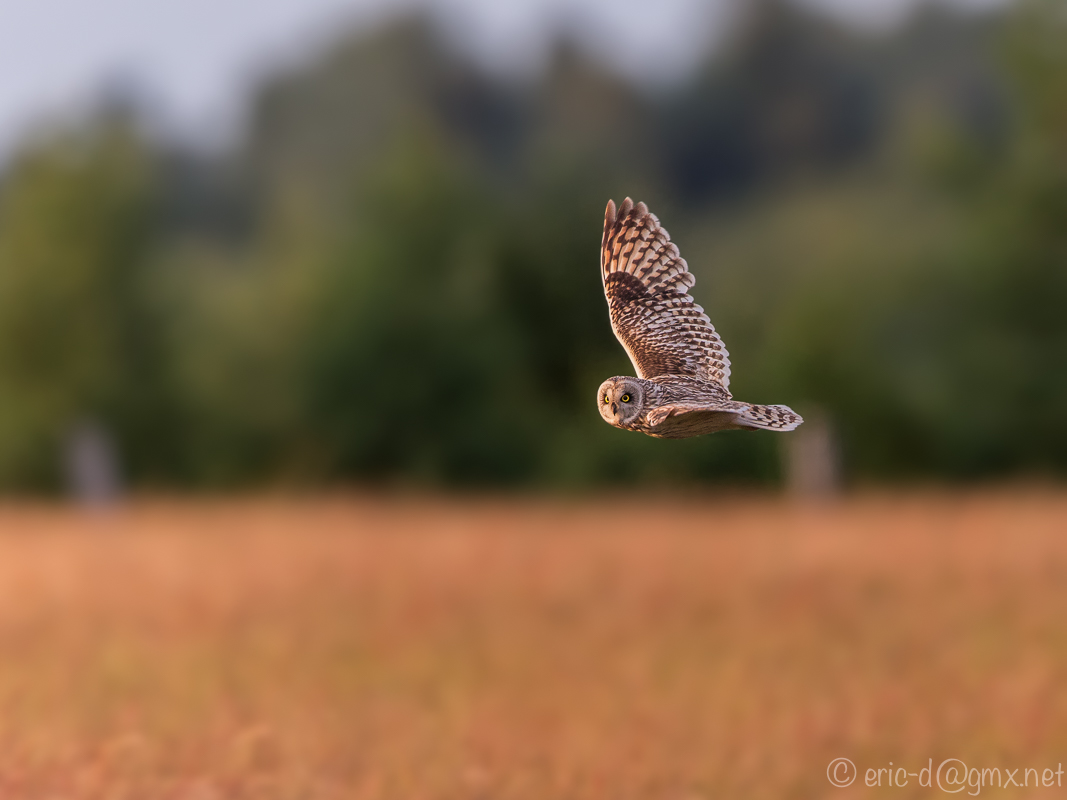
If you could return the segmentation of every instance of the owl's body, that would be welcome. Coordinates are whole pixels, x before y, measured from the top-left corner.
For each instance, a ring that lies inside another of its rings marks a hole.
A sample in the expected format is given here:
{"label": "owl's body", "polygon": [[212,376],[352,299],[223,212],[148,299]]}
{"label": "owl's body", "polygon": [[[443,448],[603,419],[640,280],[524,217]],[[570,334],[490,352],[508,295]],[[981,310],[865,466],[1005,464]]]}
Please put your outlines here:
{"label": "owl's body", "polygon": [[669,236],[642,202],[635,205],[628,197],[617,211],[614,202],[608,201],[602,244],[601,271],[613,330],[629,355],[639,377],[617,376],[604,382],[598,392],[598,405],[601,415],[610,425],[660,438],[686,438],[729,429],[789,431],[802,424],[802,418],[786,406],[760,406],[733,400],[729,390],[730,363],[727,351],[707,316],[687,292],[696,282]]}
{"label": "owl's body", "polygon": [[791,430],[801,423],[801,418],[785,406],[760,406],[732,400],[730,394],[719,384],[687,376],[666,375],[651,379],[617,376],[606,381],[600,388],[600,410],[609,423],[622,429],[635,431],[659,438],[685,438],[727,430]]}

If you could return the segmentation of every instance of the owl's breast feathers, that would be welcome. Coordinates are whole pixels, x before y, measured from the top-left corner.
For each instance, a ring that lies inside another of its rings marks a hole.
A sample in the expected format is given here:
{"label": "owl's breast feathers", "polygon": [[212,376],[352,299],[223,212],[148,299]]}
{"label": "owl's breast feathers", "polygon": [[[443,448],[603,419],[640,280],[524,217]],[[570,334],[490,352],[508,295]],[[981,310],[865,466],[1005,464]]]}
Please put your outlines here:
{"label": "owl's breast feathers", "polygon": [[650,394],[655,397],[655,405],[666,405],[682,402],[702,402],[713,403],[731,400],[731,394],[718,383],[684,375],[661,375],[647,380],[653,387]]}
{"label": "owl's breast feathers", "polygon": [[732,406],[741,404],[732,403],[730,394],[718,383],[681,375],[664,375],[656,378],[641,380],[645,391],[643,412],[630,423],[618,427],[660,438],[685,438],[737,427],[731,413],[669,416],[654,426],[649,419],[650,414],[657,409],[667,406],[696,404]]}

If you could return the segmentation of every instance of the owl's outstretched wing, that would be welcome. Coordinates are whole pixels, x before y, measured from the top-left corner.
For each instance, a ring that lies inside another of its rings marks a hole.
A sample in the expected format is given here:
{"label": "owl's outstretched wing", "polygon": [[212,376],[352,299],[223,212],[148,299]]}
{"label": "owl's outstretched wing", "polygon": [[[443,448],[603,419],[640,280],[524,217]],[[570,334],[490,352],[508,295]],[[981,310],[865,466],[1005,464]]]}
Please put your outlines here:
{"label": "owl's outstretched wing", "polygon": [[647,414],[647,423],[654,428],[673,417],[714,417],[723,419],[722,426],[753,430],[761,429],[784,432],[793,430],[803,423],[802,417],[787,406],[779,405],[759,405],[735,401],[727,401],[712,403],[681,403],[657,407]]}
{"label": "owl's outstretched wing", "polygon": [[685,375],[719,383],[728,392],[730,369],[728,353],[709,319],[688,293],[696,280],[655,215],[651,214],[644,203],[635,204],[627,197],[617,211],[613,200],[607,203],[601,254],[601,270],[613,330],[630,357],[639,377],[646,379],[664,375]]}

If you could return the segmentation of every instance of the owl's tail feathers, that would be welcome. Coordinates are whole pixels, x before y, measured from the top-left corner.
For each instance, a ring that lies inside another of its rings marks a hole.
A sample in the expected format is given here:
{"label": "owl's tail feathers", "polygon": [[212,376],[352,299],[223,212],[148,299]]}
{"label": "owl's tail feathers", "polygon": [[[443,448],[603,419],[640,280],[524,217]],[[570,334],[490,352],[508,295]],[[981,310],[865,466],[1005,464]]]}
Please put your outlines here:
{"label": "owl's tail feathers", "polygon": [[803,423],[802,417],[787,406],[779,405],[764,405],[746,404],[745,408],[737,414],[736,421],[740,428],[755,430],[769,430],[781,432],[792,431]]}

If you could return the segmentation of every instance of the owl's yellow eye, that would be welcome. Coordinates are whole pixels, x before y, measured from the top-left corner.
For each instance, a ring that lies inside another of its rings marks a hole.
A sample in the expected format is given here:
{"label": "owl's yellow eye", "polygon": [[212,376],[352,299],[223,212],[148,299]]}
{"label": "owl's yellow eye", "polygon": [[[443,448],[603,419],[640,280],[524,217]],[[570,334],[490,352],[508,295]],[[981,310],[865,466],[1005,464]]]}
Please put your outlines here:
{"label": "owl's yellow eye", "polygon": [[621,398],[623,403],[630,403],[631,398],[629,394],[626,394]]}
{"label": "owl's yellow eye", "polygon": [[605,404],[609,403],[609,397],[606,393],[603,397],[603,401]]}

